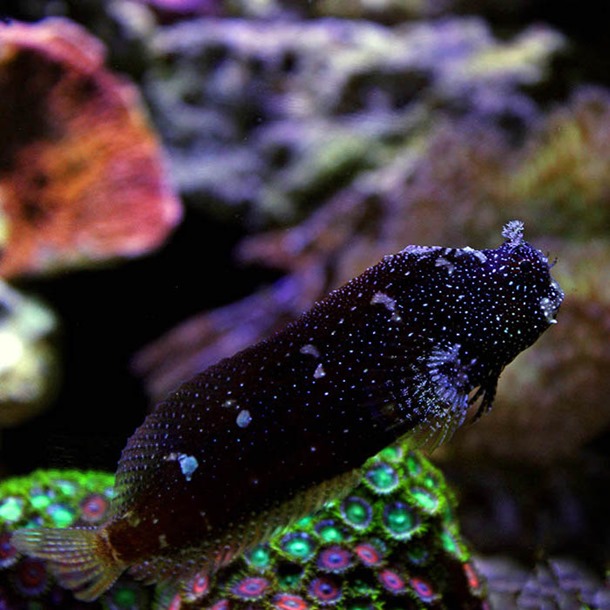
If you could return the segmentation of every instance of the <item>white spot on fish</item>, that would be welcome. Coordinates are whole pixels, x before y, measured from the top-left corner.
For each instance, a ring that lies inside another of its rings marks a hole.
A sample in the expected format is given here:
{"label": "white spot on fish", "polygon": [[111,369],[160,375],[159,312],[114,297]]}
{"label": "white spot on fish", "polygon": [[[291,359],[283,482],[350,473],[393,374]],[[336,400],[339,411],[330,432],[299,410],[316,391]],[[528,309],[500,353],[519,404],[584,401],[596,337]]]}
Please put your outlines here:
{"label": "white spot on fish", "polygon": [[449,275],[451,275],[455,269],[455,265],[450,261],[443,257],[439,257],[435,262],[435,266],[438,267],[444,267],[446,268]]}
{"label": "white spot on fish", "polygon": [[316,358],[320,357],[320,354],[317,348],[312,344],[306,344],[299,349],[300,353],[313,356]]}
{"label": "white spot on fish", "polygon": [[168,545],[167,540],[165,535],[161,535],[158,537],[159,543],[159,548],[162,549],[167,547]]}
{"label": "white spot on fish", "polygon": [[236,419],[236,422],[239,427],[244,428],[248,426],[252,422],[252,418],[248,410],[241,410]]}
{"label": "white spot on fish", "polygon": [[481,262],[484,263],[487,261],[487,257],[483,252],[479,251],[468,246],[461,249],[457,249],[455,253],[462,254],[466,254],[474,256]]}
{"label": "white spot on fish", "polygon": [[191,480],[193,472],[198,468],[198,463],[196,459],[192,456],[188,456],[184,454],[181,454],[178,459],[180,464],[181,469],[187,481]]}
{"label": "white spot on fish", "polygon": [[400,321],[401,319],[400,315],[396,311],[397,304],[395,299],[394,299],[387,294],[382,292],[376,292],[373,296],[370,302],[372,304],[380,304],[387,308],[386,309],[392,313],[391,319],[394,321]]}
{"label": "white spot on fish", "polygon": [[402,250],[399,254],[411,254],[417,256],[424,256],[429,255],[441,249],[441,247],[437,246],[427,246],[409,245]]}
{"label": "white spot on fish", "polygon": [[396,301],[385,293],[381,292],[376,292],[373,296],[370,302],[372,304],[382,304],[391,312],[395,311],[396,307]]}
{"label": "white spot on fish", "polygon": [[198,462],[196,458],[182,453],[178,453],[172,452],[164,458],[167,461],[178,461],[182,472],[186,480],[190,481],[194,472],[199,466]]}
{"label": "white spot on fish", "polygon": [[229,408],[237,406],[237,401],[234,399],[227,399],[220,405],[225,408]]}
{"label": "white spot on fish", "polygon": [[327,374],[325,372],[322,364],[319,364],[316,368],[313,375],[315,379],[318,379],[323,377]]}

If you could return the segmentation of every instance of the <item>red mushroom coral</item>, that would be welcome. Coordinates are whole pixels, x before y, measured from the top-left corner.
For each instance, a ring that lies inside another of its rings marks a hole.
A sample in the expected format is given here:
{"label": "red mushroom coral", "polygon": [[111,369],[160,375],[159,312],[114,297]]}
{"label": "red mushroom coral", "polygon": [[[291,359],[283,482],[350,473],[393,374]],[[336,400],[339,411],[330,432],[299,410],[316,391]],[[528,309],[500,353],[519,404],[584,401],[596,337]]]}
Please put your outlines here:
{"label": "red mushroom coral", "polygon": [[0,23],[0,229],[0,276],[9,277],[26,273],[39,273],[100,261],[119,256],[135,256],[159,246],[181,218],[181,206],[168,182],[158,141],[147,120],[136,88],[104,68],[104,46],[80,27],[64,19],[49,19],[36,24]]}

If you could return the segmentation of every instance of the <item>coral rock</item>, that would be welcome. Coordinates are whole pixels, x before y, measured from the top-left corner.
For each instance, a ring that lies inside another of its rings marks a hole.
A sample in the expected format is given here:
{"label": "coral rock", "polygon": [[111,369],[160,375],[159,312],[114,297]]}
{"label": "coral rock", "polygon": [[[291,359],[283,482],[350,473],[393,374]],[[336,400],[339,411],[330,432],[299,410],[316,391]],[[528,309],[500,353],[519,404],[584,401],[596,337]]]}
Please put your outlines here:
{"label": "coral rock", "polygon": [[391,27],[357,19],[267,20],[226,19],[197,19],[160,29],[153,38],[153,65],[145,74],[144,89],[169,152],[178,188],[195,203],[201,201],[232,216],[237,208],[255,224],[292,222],[369,169],[391,164],[402,143],[439,118],[439,108],[460,114],[475,109],[483,116],[507,116],[525,120],[535,114],[535,105],[520,89],[543,79],[550,57],[562,47],[563,37],[549,28],[530,28],[508,42],[496,40],[486,22],[475,18],[448,18],[434,22],[404,23]]}
{"label": "coral rock", "polygon": [[0,280],[0,428],[16,425],[34,416],[48,405],[55,389],[54,380],[57,369],[57,357],[51,337],[57,325],[55,317],[46,307],[32,299],[21,294]]}
{"label": "coral rock", "polygon": [[102,261],[119,256],[139,255],[160,245],[181,217],[181,207],[168,183],[158,142],[146,119],[136,88],[103,67],[104,51],[102,44],[80,27],[66,20],[49,19],[33,25],[14,23],[0,24],[0,94],[3,109],[0,115],[0,222],[2,226],[2,250],[0,258],[0,275],[7,277],[27,273],[38,273]]}

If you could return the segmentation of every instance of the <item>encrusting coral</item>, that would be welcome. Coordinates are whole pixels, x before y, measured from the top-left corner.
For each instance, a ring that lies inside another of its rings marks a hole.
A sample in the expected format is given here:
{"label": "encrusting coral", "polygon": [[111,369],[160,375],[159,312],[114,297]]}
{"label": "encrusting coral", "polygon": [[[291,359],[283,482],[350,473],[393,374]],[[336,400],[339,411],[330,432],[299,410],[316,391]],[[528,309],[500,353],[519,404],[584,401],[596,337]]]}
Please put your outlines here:
{"label": "encrusting coral", "polygon": [[[454,499],[441,474],[421,453],[411,451],[404,445],[397,445],[384,450],[365,464],[358,485],[342,499],[332,500],[320,511],[275,534],[269,542],[253,549],[209,580],[203,579],[194,585],[208,591],[196,608],[290,610],[334,606],[352,610],[370,608],[485,608],[485,587],[476,569],[469,549],[461,537],[454,515]],[[88,604],[74,600],[72,594],[58,587],[43,561],[20,557],[10,543],[10,533],[19,527],[40,526],[96,525],[104,519],[110,501],[113,477],[103,473],[70,471],[39,471],[27,477],[8,479],[0,484],[0,608],[18,609],[35,600],[42,608],[125,610],[148,610],[152,602],[152,590],[125,576],[99,600]],[[157,608],[189,608],[161,585],[157,593]]]}
{"label": "encrusting coral", "polygon": [[8,610],[20,610],[28,608],[79,610],[87,608],[109,610],[147,610],[150,606],[150,591],[136,583],[124,579],[117,583],[101,602],[91,606],[75,601],[71,593],[62,589],[47,570],[44,562],[36,559],[20,557],[15,548],[10,544],[11,532],[17,527],[44,524],[51,527],[65,527],[76,524],[85,527],[94,526],[104,519],[109,509],[114,479],[113,475],[92,471],[60,470],[39,470],[26,477],[9,478],[0,483],[0,608]]}
{"label": "encrusting coral", "polygon": [[136,88],[104,67],[104,48],[100,42],[74,23],[60,19],[48,19],[36,24],[0,23],[0,97],[3,103],[0,118],[0,223],[1,227],[0,276],[7,278],[22,274],[40,273],[95,263],[114,258],[140,255],[160,245],[181,217],[181,206],[168,181],[159,144],[148,122]]}

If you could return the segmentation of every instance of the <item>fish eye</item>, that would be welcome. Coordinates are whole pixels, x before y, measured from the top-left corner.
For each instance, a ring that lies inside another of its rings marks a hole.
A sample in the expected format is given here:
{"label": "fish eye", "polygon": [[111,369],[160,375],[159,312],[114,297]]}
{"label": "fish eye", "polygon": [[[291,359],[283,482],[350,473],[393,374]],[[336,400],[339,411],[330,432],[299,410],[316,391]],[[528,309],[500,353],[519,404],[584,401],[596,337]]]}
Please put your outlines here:
{"label": "fish eye", "polygon": [[527,259],[525,259],[519,262],[519,268],[521,272],[526,273],[530,272],[533,268],[532,262]]}

